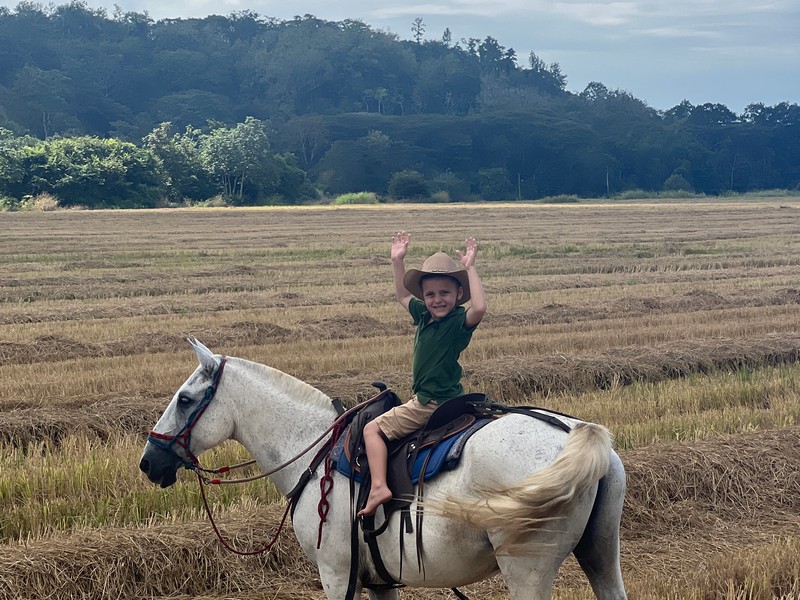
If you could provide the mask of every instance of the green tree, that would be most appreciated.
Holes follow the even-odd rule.
[[[421,17],[416,17],[412,23],[412,36],[417,44],[421,44],[425,31],[425,26]]]
[[[43,70],[34,66],[25,66],[18,72],[11,90],[22,102],[14,107],[12,116],[18,121],[45,138],[76,125],[77,121],[69,115],[69,79],[58,70]]]
[[[507,169],[500,167],[481,169],[478,174],[478,187],[481,198],[487,200],[507,200],[515,198]]]
[[[247,117],[244,123],[240,123],[232,128],[217,127],[201,139],[201,155],[207,169],[219,179],[225,194],[243,201],[245,197],[245,186],[248,186],[248,200],[252,200],[261,192],[270,193],[278,187],[278,173],[267,136],[265,123],[253,117]]]
[[[388,186],[388,192],[390,197],[397,200],[415,200],[424,199],[430,197],[430,188],[424,176],[419,172],[415,170],[404,170],[392,174]]]
[[[451,47],[450,46],[452,43],[452,33],[448,26],[446,27],[443,33],[441,42],[447,47]]]
[[[205,168],[201,152],[201,132],[188,125],[183,134],[172,133],[172,123],[163,122],[141,140],[143,147],[151,151],[157,159],[165,190],[165,195],[169,200],[178,201],[185,199],[202,200],[213,196],[220,191],[210,172]]]
[[[0,195],[20,199],[24,193],[20,186],[24,179],[25,175],[22,149],[25,144],[22,138],[18,138],[10,130],[0,128]],[[35,142],[29,138],[28,143]]]

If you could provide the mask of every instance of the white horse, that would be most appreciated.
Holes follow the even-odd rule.
[[[625,490],[625,473],[620,460],[612,448],[608,432],[600,426],[568,420],[573,429],[569,434],[537,419],[510,413],[479,429],[466,444],[459,468],[442,473],[425,484],[426,509],[423,524],[422,570],[418,568],[416,533],[407,534],[401,571],[399,515],[395,512],[387,531],[377,538],[386,571],[400,583],[411,587],[452,588],[476,582],[501,572],[512,599],[550,599],[555,576],[563,560],[572,552],[587,576],[597,598],[605,600],[626,599],[619,562],[619,528]],[[316,388],[275,369],[242,359],[215,355],[196,340],[190,340],[201,364],[177,391],[148,438],[139,466],[152,482],[168,487],[176,481],[176,471],[181,465],[192,466],[196,456],[230,438],[244,445],[265,472],[279,467],[313,444],[313,452],[274,473],[270,478],[284,495],[293,488],[324,441],[314,444],[338,416],[329,398]],[[318,468],[296,504],[292,522],[298,541],[310,560],[317,566],[327,598],[341,600],[346,597],[350,569],[351,504],[348,478],[335,472],[328,516],[318,545],[320,482],[322,468]],[[399,599],[397,589],[375,591],[369,586],[380,580],[361,536],[355,598],[365,586],[372,600]],[[411,503],[412,521],[417,505]]]

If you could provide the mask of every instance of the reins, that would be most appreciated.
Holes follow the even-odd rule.
[[[202,400],[188,418],[185,424],[177,434],[171,435],[150,431],[147,439],[155,445],[175,455],[186,469],[194,471],[197,477],[205,510],[213,530],[221,544],[228,550],[240,556],[249,556],[261,554],[270,550],[278,540],[287,519],[307,482],[321,463],[325,462],[325,473],[320,482],[321,499],[318,509],[320,519],[318,548],[321,540],[322,527],[326,520],[329,509],[327,497],[333,487],[330,455],[334,445],[338,440],[345,428],[345,424],[352,414],[383,396],[385,390],[339,414],[332,424],[308,446],[297,455],[272,469],[252,476],[235,479],[210,478],[205,474],[220,475],[249,466],[256,463],[255,459],[236,464],[211,469],[203,468],[199,463],[199,459],[190,451],[191,432],[215,395],[227,360],[223,357]],[[297,485],[287,494],[288,502],[278,528],[271,541],[261,548],[250,551],[240,551],[229,544],[223,537],[214,519],[205,491],[205,485],[241,484],[258,480],[269,476],[289,466],[304,456],[320,443],[330,433],[332,434],[316,454],[309,467],[302,473]],[[177,444],[184,449],[187,457],[182,457],[173,447]]]

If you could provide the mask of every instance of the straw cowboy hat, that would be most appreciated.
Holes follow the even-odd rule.
[[[456,305],[462,305],[470,299],[469,281],[467,271],[447,254],[443,252],[437,252],[424,261],[421,269],[408,269],[404,276],[404,285],[409,292],[419,299],[423,299],[421,282],[425,276],[448,276],[454,278],[463,289],[462,297],[457,301]]]

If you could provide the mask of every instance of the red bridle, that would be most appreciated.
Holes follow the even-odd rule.
[[[158,447],[174,454],[186,469],[195,470],[198,466],[198,458],[190,451],[191,437],[192,431],[195,426],[208,407],[215,395],[227,360],[226,356],[222,358],[213,376],[211,384],[205,393],[203,398],[188,417],[186,422],[177,434],[171,435],[150,430],[147,440]],[[185,456],[181,456],[175,449],[175,445],[183,447]]]

